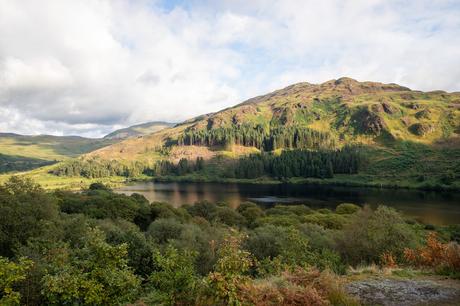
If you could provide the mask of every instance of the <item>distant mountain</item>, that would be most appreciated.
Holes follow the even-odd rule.
[[[153,133],[161,130],[175,125],[172,123],[157,121],[149,122],[136,125],[114,131],[104,137],[104,139],[118,140],[133,137],[141,136]]]
[[[366,147],[367,152],[372,152],[366,174],[383,176],[387,178],[412,179],[432,174],[438,177],[443,173],[453,171],[455,176],[460,168],[460,93],[449,93],[442,91],[421,92],[395,84],[386,84],[375,82],[359,82],[350,78],[341,78],[320,84],[300,83],[257,97],[215,113],[203,115],[139,138],[130,138],[87,154],[84,159],[98,158],[105,160],[152,162],[164,159],[176,162],[181,158],[194,159],[198,157],[213,159],[218,156],[233,157],[256,152],[295,148],[319,149],[338,148],[348,144],[360,144]]]

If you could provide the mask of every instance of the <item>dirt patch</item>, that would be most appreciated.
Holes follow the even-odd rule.
[[[184,158],[190,160],[194,160],[198,157],[202,157],[204,160],[208,160],[212,158],[216,155],[216,152],[211,151],[208,147],[202,146],[174,146],[171,151],[170,154],[170,160],[175,163],[179,162],[180,159]]]
[[[460,305],[460,290],[458,282],[447,282],[431,280],[410,280],[388,279],[371,279],[359,281],[349,283],[346,287],[347,292],[360,300],[363,304],[368,305],[397,306],[396,305],[406,306],[413,305]]]

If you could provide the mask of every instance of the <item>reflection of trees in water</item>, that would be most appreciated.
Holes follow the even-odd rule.
[[[186,204],[192,204],[198,201],[225,202],[235,209],[242,202],[250,199],[264,206],[274,206],[277,198],[282,203],[305,204],[315,208],[328,208],[333,209],[339,204],[345,202],[355,203],[360,205],[369,204],[374,207],[382,204],[396,208],[412,216],[417,216],[426,222],[435,224],[450,223],[457,223],[460,218],[460,193],[428,192],[413,190],[396,190],[386,189],[309,185],[269,184],[265,185],[245,184],[195,183],[179,183],[142,183],[122,188],[119,192],[130,194],[134,192],[142,194],[150,201],[156,201],[167,202],[176,207]]]

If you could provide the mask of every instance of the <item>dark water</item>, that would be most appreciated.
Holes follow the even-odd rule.
[[[313,208],[335,208],[339,203],[347,202],[361,205],[368,204],[372,206],[385,205],[393,207],[425,223],[443,225],[460,223],[460,193],[431,192],[411,190],[398,190],[367,188],[282,184],[274,185],[204,183],[168,183],[147,182],[121,187],[117,192],[128,194],[139,193],[151,201],[167,202],[176,207],[186,204],[192,204],[198,201],[207,200],[211,202],[224,201],[228,203],[233,207],[237,207],[240,203],[247,200],[255,202],[261,205],[270,206],[276,203],[291,204],[305,204]]]

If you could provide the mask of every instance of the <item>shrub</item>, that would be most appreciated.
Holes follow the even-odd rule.
[[[154,254],[154,260],[157,270],[150,275],[149,280],[149,285],[153,291],[147,298],[149,304],[172,305],[189,305],[193,303],[195,299],[195,292],[196,284],[198,279],[194,267],[194,260],[196,253],[188,251],[180,251],[169,245],[163,254],[158,251]]]
[[[335,211],[339,214],[353,214],[359,211],[361,208],[357,205],[350,203],[342,203],[337,206]]]
[[[45,192],[39,185],[30,180],[12,176],[5,184],[0,186],[0,256],[13,257],[13,249],[26,244],[27,240],[31,238],[44,236],[51,224],[58,221],[58,210],[56,198]]]
[[[148,276],[152,272],[153,266],[152,257],[153,247],[147,240],[143,232],[142,233],[136,225],[127,221],[121,219],[117,220],[105,219],[103,220],[98,220],[94,223],[105,233],[107,242],[114,246],[122,244],[126,244],[128,253],[128,265],[133,268],[137,275],[144,277]]]
[[[343,271],[340,256],[331,250],[322,249],[315,252],[311,248],[307,237],[298,230],[292,227],[279,227],[271,225],[266,225],[255,229],[249,236],[244,246],[260,261],[261,265],[266,267],[260,268],[263,270],[268,270],[272,269],[271,265],[277,261],[282,265],[291,267],[298,266],[316,266],[321,269],[330,268],[341,272]]]
[[[21,258],[18,263],[13,262],[4,257],[0,257],[0,305],[20,305],[21,296],[19,292],[16,292],[13,287],[19,282],[26,279],[26,274],[33,264],[31,260],[25,258]]]
[[[92,218],[101,219],[109,218],[116,219],[121,218],[133,222],[137,218],[142,224],[146,223],[143,220],[144,214],[148,213],[148,206],[145,202],[141,201],[136,197],[132,197],[121,194],[117,194],[105,189],[96,189],[94,190],[88,190],[82,193],[60,192],[55,193],[59,200],[61,211],[67,213],[82,213]]]
[[[186,209],[191,216],[197,216],[202,217],[211,222],[212,221],[214,220],[217,211],[217,207],[215,204],[205,201],[201,201],[203,202],[198,202],[193,205],[189,206],[186,207]]]
[[[389,252],[397,259],[401,259],[405,248],[413,246],[417,244],[417,238],[414,231],[409,225],[405,223],[401,215],[393,209],[384,206],[380,206],[374,211],[367,207],[356,214],[353,219],[344,229],[343,233],[338,239],[337,244],[340,251],[347,260],[352,264],[378,262],[382,254]]]
[[[224,207],[219,207],[216,212],[216,219],[220,222],[229,226],[241,226],[245,224],[245,220],[243,216],[239,213],[233,209],[229,207],[223,206]]]
[[[240,286],[242,300],[244,304],[253,305],[351,305],[359,305],[357,302],[347,295],[340,281],[332,274],[325,272],[320,272],[314,269],[305,269],[297,268],[292,271],[285,271],[280,276],[251,281]]]
[[[147,231],[147,236],[152,238],[158,243],[163,244],[167,242],[172,239],[178,239],[183,229],[183,225],[175,219],[158,219],[151,223]]]
[[[439,242],[436,232],[432,232],[428,234],[425,245],[416,249],[410,249],[408,248],[404,250],[404,255],[407,262],[418,267],[429,267],[442,274],[446,274],[458,277],[460,277],[460,245],[454,242],[446,243]]]
[[[256,204],[251,202],[242,202],[237,209],[237,213],[238,212],[245,218],[247,226],[251,228],[254,228],[257,219],[264,216],[265,212]]]
[[[104,234],[99,229],[91,229],[81,249],[69,249],[64,245],[49,251],[48,257],[50,261],[48,268],[48,274],[43,277],[42,281],[43,287],[42,294],[47,301],[47,305],[85,304],[94,305],[115,305],[128,303],[134,299],[137,295],[140,284],[140,280],[127,265],[127,246],[123,244],[118,246],[111,246],[105,242]]]
[[[216,261],[216,250],[223,238],[225,232],[221,228],[215,227],[207,227],[203,228],[195,224],[185,224],[179,237],[170,243],[179,250],[186,250],[195,252],[197,255],[195,259],[196,268],[199,274],[205,275],[210,272]]]
[[[302,205],[275,205],[274,207],[267,210],[266,209],[266,214],[269,215],[288,215],[290,214],[299,216],[302,215],[306,215],[312,213],[312,211],[308,206]]]
[[[253,259],[250,253],[241,249],[241,245],[246,236],[234,231],[224,241],[221,247],[218,251],[218,259],[215,267],[215,271],[209,274],[205,280],[208,290],[204,297],[214,301],[214,305],[220,304],[227,305],[241,305],[240,288],[242,286],[250,280],[247,274],[253,265]]]
[[[269,258],[272,259],[280,255],[282,251],[285,234],[284,228],[271,225],[265,225],[255,229],[254,231],[250,233],[248,238],[245,242],[245,246],[257,259],[261,260],[265,258]]]
[[[315,214],[307,215],[302,217],[302,222],[305,223],[311,223],[316,224],[328,229],[341,229],[348,223],[346,217],[342,215],[331,213],[313,213]]]
[[[186,221],[191,218],[186,209],[181,208],[177,209],[171,206],[170,204],[166,203],[159,202],[155,202],[150,205],[150,212],[152,220],[160,219],[162,218],[166,219],[167,218],[171,218],[176,219],[182,221]]]
[[[299,231],[309,240],[310,247],[314,250],[320,250],[325,248],[332,249],[335,245],[334,239],[336,234],[336,230],[326,229],[320,225],[312,223],[305,223],[298,226]]]
[[[107,186],[100,182],[94,182],[96,183],[91,183],[88,189],[91,190],[101,190],[110,191],[111,189]]]
[[[279,226],[283,227],[296,226],[300,224],[300,217],[291,214],[289,215],[274,215],[262,217],[257,219],[255,225],[256,227],[270,224],[272,225]]]

